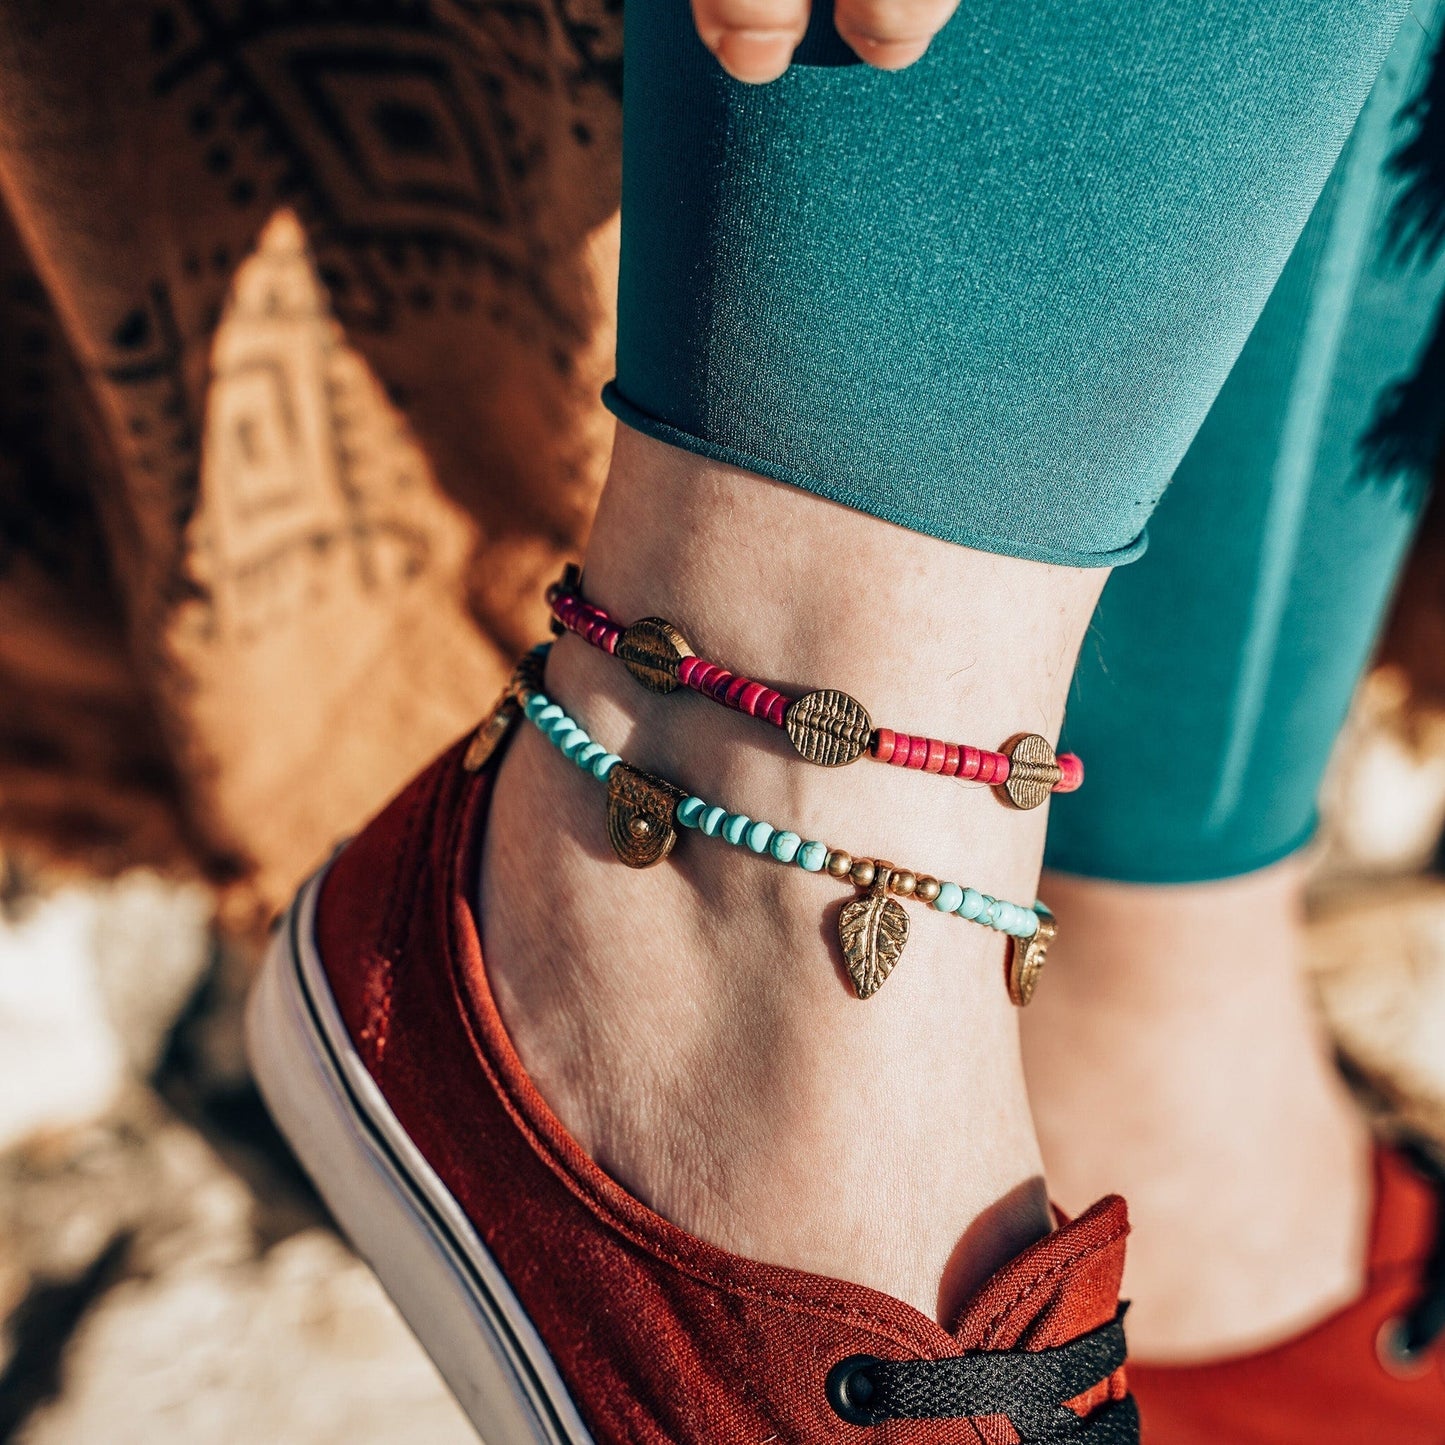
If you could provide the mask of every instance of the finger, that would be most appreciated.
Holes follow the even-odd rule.
[[[910,66],[925,53],[933,37],[947,22],[956,7],[957,0],[837,0],[834,19],[837,32],[862,60],[878,68],[892,70]]]
[[[694,19],[701,40],[730,74],[739,80],[761,84],[775,79],[785,71],[805,32],[808,19],[808,0],[692,0]]]

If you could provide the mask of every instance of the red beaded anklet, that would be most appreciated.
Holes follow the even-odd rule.
[[[1050,793],[1075,791],[1083,781],[1083,762],[1074,754],[1057,755],[1044,737],[1030,733],[1018,735],[997,752],[874,727],[864,706],[848,694],[827,688],[794,699],[695,655],[678,628],[661,618],[646,618],[625,628],[580,595],[580,571],[570,563],[563,577],[546,591],[556,633],[567,629],[622,662],[644,687],[663,695],[682,685],[730,708],[785,730],[800,756],[826,767],[848,763],[865,754],[887,764],[988,784],[1016,807],[1029,810],[1045,802]]]

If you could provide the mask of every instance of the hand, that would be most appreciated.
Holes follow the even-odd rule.
[[[699,36],[729,74],[742,81],[761,84],[775,79],[787,69],[794,51],[805,33],[810,11],[809,0],[691,0]],[[839,35],[863,61],[881,69],[901,69],[917,61],[956,8],[957,0],[836,0],[835,25]]]

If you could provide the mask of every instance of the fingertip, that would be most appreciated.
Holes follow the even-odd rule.
[[[752,84],[764,84],[779,78],[788,68],[800,37],[792,32],[734,29],[718,32],[709,47],[727,73],[737,80]]]
[[[926,53],[931,43],[931,37],[921,40],[883,40],[860,34],[849,33],[840,28],[839,33],[841,37],[865,63],[875,68],[891,71],[901,70],[912,65]]]

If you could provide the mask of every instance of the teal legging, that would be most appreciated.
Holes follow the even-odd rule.
[[[1111,578],[1085,646],[1065,733],[1090,770],[1083,791],[1054,803],[1049,863],[1062,869],[1132,881],[1188,881],[1249,872],[1300,846],[1310,835],[1320,774],[1367,656],[1440,446],[1445,393],[1445,69],[1437,48],[1443,0],[1299,0],[1273,8],[1232,0],[1041,0],[1029,6],[967,0],[919,64],[895,75],[851,64],[822,14],[786,77],[756,90],[728,80],[698,43],[680,0],[628,0],[622,258],[615,413],[638,429],[942,538],[1003,554],[1073,565],[1109,565],[1149,555]]]

